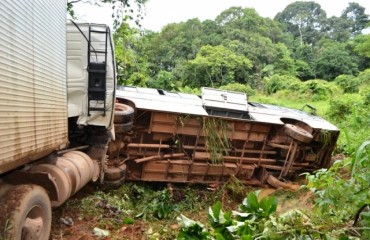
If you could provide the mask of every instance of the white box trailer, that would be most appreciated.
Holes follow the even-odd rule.
[[[0,92],[0,174],[45,156],[55,150],[65,148],[68,143],[67,128],[66,55],[66,17],[65,10],[66,6],[64,1],[0,1],[0,24],[1,28],[0,43],[0,79],[1,83]]]

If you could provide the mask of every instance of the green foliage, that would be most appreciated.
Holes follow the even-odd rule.
[[[180,215],[177,219],[181,228],[177,238],[179,240],[204,240],[209,239],[210,234],[207,232],[202,223],[194,221],[190,219],[183,215]]]
[[[276,74],[292,76],[296,76],[297,74],[297,70],[296,61],[292,58],[291,53],[287,46],[283,43],[279,43],[275,45],[277,50],[276,60],[274,61],[275,71]]]
[[[250,192],[239,207],[239,208],[242,213],[238,216],[240,220],[243,220],[259,218],[266,218],[268,217],[275,212],[276,212],[277,206],[277,198],[275,197],[266,197],[261,199],[261,201],[258,201],[258,195],[254,192]],[[249,213],[247,215],[243,214],[245,213]],[[238,213],[235,214],[238,215]]]
[[[359,35],[357,38],[358,42],[359,41],[358,45],[355,46],[355,50],[359,55],[367,57],[370,57],[370,34],[365,34],[367,35]]]
[[[178,218],[181,228],[180,232],[181,236],[194,236],[193,233],[197,232],[198,239],[210,239],[214,240],[223,239],[301,239],[337,239],[343,231],[321,229],[323,228],[319,225],[314,225],[308,215],[301,211],[294,209],[280,215],[276,215],[277,202],[276,197],[265,197],[258,201],[258,193],[254,192],[250,192],[239,207],[239,211],[223,212],[221,203],[217,202],[213,207],[209,209],[209,221],[210,225],[208,227],[198,222],[189,219],[182,216]],[[190,225],[194,228],[185,227]]]
[[[192,88],[188,86],[183,86],[185,87],[178,87],[178,91],[184,93],[193,94],[200,95],[201,93],[200,89],[198,88]]]
[[[281,12],[276,15],[275,19],[284,25],[287,30],[292,33],[295,38],[300,39],[301,45],[305,43],[310,44],[314,44],[320,36],[320,33],[319,29],[322,28],[323,22],[326,18],[326,14],[319,4],[312,1],[306,2],[302,1],[298,1],[290,4]]]
[[[145,47],[145,42],[137,38],[138,31],[130,27],[128,24],[122,23],[118,29],[114,32],[113,36],[115,48],[115,55],[118,66],[118,85],[125,85],[146,86],[146,82],[149,77],[148,62],[146,54],[140,54]]]
[[[357,4],[349,4],[342,16],[327,18],[325,13],[319,4],[312,2],[297,2],[289,5],[273,20],[261,17],[254,9],[237,7],[233,7],[224,11],[214,20],[201,21],[195,18],[185,22],[168,24],[158,33],[131,28],[126,24],[119,23],[116,27],[115,38],[116,54],[119,67],[119,84],[125,84],[155,87],[166,89],[177,89],[177,82],[181,81],[183,86],[198,88],[205,86],[219,87],[231,83],[247,84],[254,88],[266,88],[261,80],[274,74],[292,76],[296,76],[303,80],[318,78],[331,81],[341,74],[356,75],[359,69],[363,69],[369,66],[367,57],[367,35],[361,35],[354,39],[350,38],[359,33],[368,19],[363,7]],[[85,0],[93,3],[108,2],[116,5],[114,16],[127,15],[127,19],[133,18],[131,11],[136,2],[140,8],[145,1],[134,0],[130,1],[114,0]],[[141,19],[141,11],[137,18]]]
[[[248,96],[252,96],[256,94],[256,91],[249,86],[249,85],[237,83],[230,83],[226,85],[220,87],[221,90],[224,90],[233,91],[245,93]]]
[[[182,216],[177,219],[182,227],[179,236],[190,236],[195,232],[194,229],[196,229],[199,237],[200,237],[199,231],[203,236],[207,236],[207,238],[198,238],[202,239],[231,240],[236,239],[254,239],[255,236],[264,235],[266,225],[275,212],[277,207],[277,201],[276,197],[265,197],[258,201],[258,192],[250,192],[239,207],[239,211],[222,211],[222,205],[219,201],[209,208],[208,215],[208,220],[210,224],[210,229],[207,229],[203,224],[195,222],[183,216]],[[192,228],[188,228],[189,224]]]
[[[158,72],[158,73],[155,77],[147,82],[147,86],[151,88],[154,88],[168,90],[173,90],[175,86],[174,81],[174,77],[172,73],[167,71],[162,70]]]
[[[345,93],[355,93],[359,91],[359,87],[360,83],[359,79],[351,75],[340,75],[335,78],[334,82],[343,89]]]
[[[299,86],[298,91],[302,94],[304,94],[309,97],[314,101],[317,101],[329,99],[333,96],[341,93],[341,89],[336,85],[332,83],[322,80],[317,79],[313,80],[309,80],[304,82],[300,85]],[[294,89],[289,89],[292,90]]]
[[[140,211],[140,212],[135,215],[135,218],[139,218],[150,219],[154,218],[159,219],[167,218],[173,213],[174,209],[173,199],[171,198],[170,194],[166,188],[165,189],[153,191],[133,184],[133,191],[135,198],[137,201],[135,208]],[[147,193],[151,192],[151,194]]]
[[[144,74],[139,72],[134,72],[136,73],[132,73],[132,75],[128,78],[124,84],[125,85],[133,86],[146,87],[146,83],[148,76]]]
[[[333,16],[325,20],[325,28],[327,36],[331,39],[338,42],[344,42],[349,40],[352,34],[351,33],[351,23],[352,23],[349,19],[340,17]]]
[[[108,221],[114,224],[120,223],[131,224],[137,219],[153,220],[154,219],[165,219],[170,217],[175,211],[173,199],[167,188],[160,189],[154,189],[144,185],[126,184],[117,189],[106,191],[96,191],[93,196],[87,198],[83,198],[81,202],[77,200],[75,201],[69,201],[69,206],[75,206],[80,209],[83,209],[84,214],[89,215],[99,215],[109,217]]]
[[[338,144],[337,151],[341,151],[347,154],[352,154],[360,145],[364,141],[370,137],[370,129],[363,126],[370,126],[370,115],[369,108],[366,102],[366,97],[359,94],[342,94],[344,95],[339,95],[331,99],[327,115],[335,122],[337,126],[343,130],[342,136],[339,140]]]
[[[276,197],[265,197],[258,201],[258,192],[250,192],[236,211],[223,211],[221,202],[217,202],[209,209],[208,216],[209,226],[193,221],[182,215],[177,219],[181,227],[178,239],[228,239],[335,239],[366,239],[370,234],[370,220],[369,213],[362,210],[370,204],[370,197],[369,193],[370,187],[370,141],[365,141],[351,158],[336,162],[329,170],[325,169],[319,170],[312,174],[305,174],[308,182],[305,187],[311,189],[316,195],[314,209],[307,213],[294,209],[280,215],[276,215],[277,201]]]
[[[183,76],[184,84],[191,87],[196,87],[207,86],[218,87],[231,82],[235,82],[236,73],[245,69],[249,69],[253,66],[250,60],[243,56],[235,53],[222,46],[203,46],[198,53],[194,60],[188,61],[187,66],[184,70]]]
[[[112,17],[114,21],[113,24],[114,28],[118,28],[122,23],[122,21],[126,21],[130,20],[134,22],[137,26],[141,27],[140,23],[144,15],[145,15],[144,10],[144,5],[148,0],[67,0],[67,12],[74,18],[76,17],[73,5],[80,2],[86,4],[95,5],[99,6],[103,3],[107,3],[112,5]]]
[[[231,211],[228,211],[224,213],[222,210],[222,206],[220,201],[218,201],[213,205],[214,206],[209,208],[208,215],[208,219],[212,228],[214,229],[214,233],[216,237],[216,239],[233,239],[233,235],[229,232],[227,228],[232,225],[232,221],[231,217],[232,213]]]
[[[305,80],[314,79],[316,74],[314,63],[314,61],[316,57],[315,51],[315,47],[311,45],[307,44],[298,44],[295,40],[294,47],[293,57],[296,61],[297,71],[297,77],[302,80]]]
[[[368,194],[370,190],[370,141],[365,141],[351,157],[343,161],[337,162],[328,170],[324,169],[317,171],[313,174],[307,174],[308,183],[307,187],[314,191],[316,195],[315,204],[313,215],[317,224],[325,224],[331,226],[331,228],[341,228],[354,220],[361,215],[357,216],[359,209],[366,205],[370,204],[370,195]],[[367,235],[370,234],[368,226],[370,226],[370,222],[365,212],[361,225],[366,228],[359,228],[360,233]]]
[[[270,77],[266,77],[264,80],[264,88],[266,93],[269,94],[275,93],[279,91],[280,90],[286,89],[297,90],[300,84],[300,80],[296,78],[291,76],[281,75],[274,75]]]
[[[359,73],[358,78],[361,85],[360,87],[363,86],[370,86],[370,69],[367,69]]]
[[[357,56],[353,54],[351,50],[347,44],[324,40],[320,42],[320,48],[316,52],[316,56],[314,61],[314,65],[316,73],[316,78],[324,79],[329,81],[333,80],[337,76],[343,74],[352,75],[356,75],[358,72],[359,60]]]
[[[361,33],[362,30],[365,29],[368,23],[369,19],[369,15],[365,13],[365,8],[354,2],[350,2],[347,8],[342,12],[341,17],[343,19],[347,19],[350,23],[351,33],[354,35]]]
[[[364,106],[370,106],[370,85],[363,87],[360,91],[360,95],[363,97],[364,101]]]
[[[328,113],[329,117],[338,121],[344,120],[347,116],[354,114],[356,110],[356,106],[358,106],[362,104],[362,99],[360,95],[358,94],[343,94],[343,95],[335,97],[330,101],[330,105]]]

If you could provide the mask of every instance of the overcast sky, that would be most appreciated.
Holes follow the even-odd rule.
[[[142,23],[143,28],[158,31],[164,26],[169,23],[185,21],[192,18],[198,18],[202,21],[208,19],[214,20],[221,12],[233,6],[247,7],[256,9],[260,16],[265,17],[273,18],[277,13],[282,11],[289,3],[296,2],[292,0],[149,0],[146,4],[146,15]],[[77,6],[76,11],[80,19],[88,22],[105,23],[111,24],[111,16],[112,12],[110,7],[93,7],[85,5],[83,7]],[[356,2],[366,8],[366,13],[370,15],[370,0],[316,0],[326,12],[328,17],[334,16],[339,16],[343,10],[347,7],[349,2]]]

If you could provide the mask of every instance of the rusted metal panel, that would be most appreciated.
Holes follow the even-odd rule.
[[[224,177],[228,177],[232,175],[237,175],[242,177],[247,180],[251,179],[255,168],[253,165],[245,165],[240,167],[236,164],[231,163],[215,164],[211,164],[199,162],[193,162],[185,160],[173,160],[171,161],[154,161],[148,162],[144,164],[143,171],[141,176],[141,180],[158,181],[183,182],[218,182],[222,181]]]
[[[52,2],[44,1],[25,1],[21,4],[17,1],[1,1],[0,6],[0,24],[2,28],[2,33],[0,37],[0,84],[0,174],[28,162],[43,156],[54,150],[66,147],[68,141],[67,134],[66,55],[66,28],[65,1]]]

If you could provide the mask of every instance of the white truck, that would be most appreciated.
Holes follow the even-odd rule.
[[[90,181],[102,181],[108,143],[114,137],[113,122],[115,91],[115,68],[112,37],[108,26],[95,24],[77,24],[66,20],[66,1],[55,1],[32,0],[28,1],[0,1],[0,24],[1,28],[0,43],[0,202],[0,239],[48,239],[51,227],[51,208],[59,206]]]

